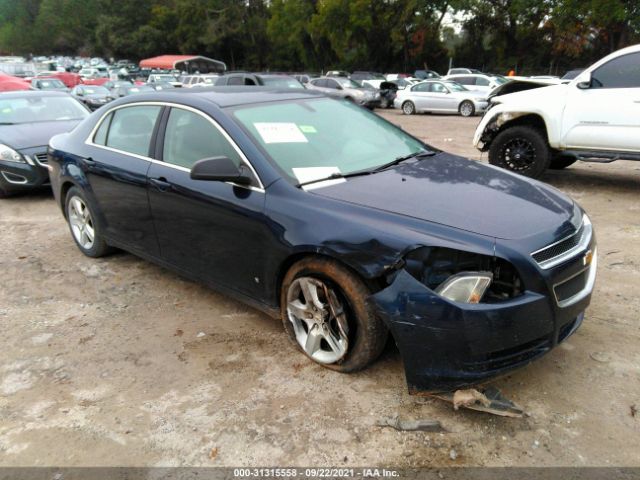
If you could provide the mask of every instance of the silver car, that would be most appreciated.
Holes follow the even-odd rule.
[[[381,98],[379,93],[376,89],[362,87],[358,82],[344,77],[321,77],[310,80],[306,85],[307,89],[317,90],[331,96],[345,98],[368,108],[372,109],[381,105]]]
[[[466,117],[483,112],[487,107],[488,103],[486,93],[471,91],[457,83],[448,81],[428,80],[398,91],[394,104],[395,108],[402,109],[403,113],[408,115],[421,112],[441,112],[458,113]]]

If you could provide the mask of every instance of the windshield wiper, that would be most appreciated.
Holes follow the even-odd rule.
[[[297,186],[298,188],[311,184],[326,181],[337,179],[344,179],[359,176],[368,175],[374,172],[370,170],[361,170],[363,171],[358,171],[350,173],[345,174],[339,173],[333,173],[326,177],[311,180],[304,182],[299,183]]]
[[[14,125],[17,123],[13,122],[0,122],[0,125]]]
[[[387,169],[405,161],[414,158],[419,158],[423,157],[432,156],[436,154],[436,152],[424,150],[397,157],[392,161],[385,164],[379,166],[372,170],[372,172],[379,172]]]

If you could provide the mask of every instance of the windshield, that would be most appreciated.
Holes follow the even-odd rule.
[[[343,77],[333,77],[333,79],[339,83],[339,84],[345,88],[362,88],[361,84],[351,79]]]
[[[389,163],[398,157],[417,153],[429,147],[378,116],[348,101],[325,98],[236,107],[233,113],[236,119],[268,154],[274,164],[296,184],[307,180],[311,177],[324,178],[334,173],[346,175],[350,173],[373,169]]]
[[[39,80],[38,82],[39,88],[43,89],[60,88],[65,88],[65,85],[59,80]]]
[[[498,85],[502,85],[508,82],[509,80],[504,77],[500,76],[497,76],[493,77],[494,82],[498,84]]]
[[[456,92],[467,91],[468,89],[464,86],[458,83],[454,82],[447,82],[446,85],[449,89],[451,91]]]
[[[295,79],[286,77],[264,77],[262,78],[264,85],[277,87],[288,88],[303,88],[302,84]]]
[[[12,98],[0,99],[0,124],[16,124],[40,122],[71,120],[81,120],[88,116],[89,112],[73,98],[64,96],[39,97],[19,98]]]
[[[109,94],[109,92],[106,88],[102,87],[90,87],[92,88],[83,87],[82,92],[86,95],[91,95],[95,94],[100,95],[105,95]]]

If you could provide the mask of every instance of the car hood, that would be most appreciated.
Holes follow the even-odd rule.
[[[513,239],[530,237],[541,232],[555,231],[566,227],[567,222],[571,222],[575,207],[572,200],[556,190],[540,182],[528,179],[497,168],[446,153],[440,152],[434,156],[403,164],[391,169],[371,175],[351,178],[345,182],[311,190],[315,194],[396,214],[423,220],[500,239]]]
[[[563,97],[567,91],[567,84],[556,84],[558,85],[545,86],[508,94],[502,95],[498,92],[499,98],[493,98],[494,102],[500,103],[519,104],[536,105],[540,104],[541,98],[548,99],[555,97]],[[490,93],[494,94],[495,90]]]
[[[17,150],[27,149],[28,148],[48,145],[50,139],[55,135],[71,131],[81,120],[69,120],[65,121],[39,122],[12,125],[4,125],[0,126],[0,141]]]

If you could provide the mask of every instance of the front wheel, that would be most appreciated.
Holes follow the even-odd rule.
[[[281,315],[284,328],[295,344],[312,360],[330,369],[342,372],[353,372],[364,368],[376,359],[384,348],[387,337],[387,329],[366,300],[370,294],[369,289],[357,276],[339,264],[327,259],[310,257],[295,264],[286,275],[283,281],[281,293]]]
[[[66,216],[72,236],[76,244],[83,254],[95,258],[103,256],[109,253],[112,249],[102,237],[101,227],[97,224],[95,214],[90,207],[83,192],[76,187],[72,187],[68,192],[66,197],[65,206]]]
[[[405,115],[413,115],[416,111],[415,105],[411,101],[407,101],[402,104],[402,110]]]
[[[550,150],[544,135],[538,130],[529,126],[513,126],[505,129],[496,136],[489,149],[489,162],[493,165],[530,177],[536,178],[542,175],[549,165],[550,159]]]
[[[474,115],[475,113],[475,107],[473,103],[471,101],[465,100],[460,104],[459,109],[459,113],[464,117],[469,117]]]

